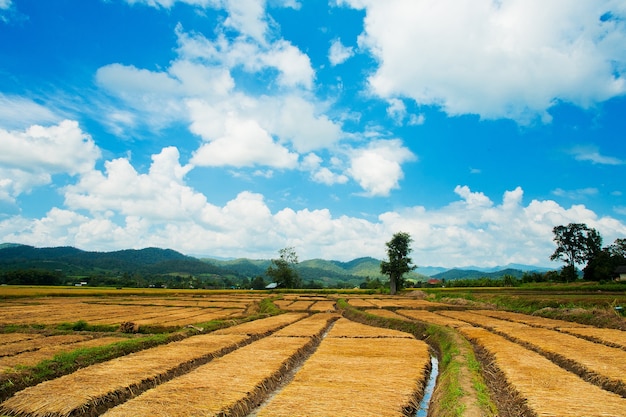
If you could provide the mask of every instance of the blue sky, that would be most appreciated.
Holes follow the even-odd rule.
[[[601,231],[605,246],[626,235],[626,47],[626,7],[621,0],[505,0],[493,1],[411,0],[0,0],[0,241],[43,246],[69,245],[99,251],[158,246],[197,256],[271,258],[283,247],[293,246],[301,259],[349,260],[363,256],[384,257],[386,243],[396,231],[411,233],[416,265],[459,266],[491,266],[518,263],[550,266],[553,226],[581,221]]]

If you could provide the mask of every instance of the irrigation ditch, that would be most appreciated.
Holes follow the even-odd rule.
[[[433,356],[437,358],[438,362],[436,382],[429,404],[428,417],[492,417],[504,415],[492,398],[495,391],[489,386],[482,372],[483,368],[475,354],[470,342],[454,330],[449,328],[410,319],[402,319],[383,317],[360,310],[351,306],[343,299],[338,299],[337,306],[343,315],[351,320],[374,326],[394,329],[409,333],[429,344]],[[500,406],[505,407],[508,402],[502,402]]]

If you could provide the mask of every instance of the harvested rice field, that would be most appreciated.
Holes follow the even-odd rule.
[[[329,294],[239,292],[225,293],[108,294],[97,296],[41,296],[5,298],[0,307],[0,417],[151,416],[277,416],[414,416],[443,417],[626,416],[626,332],[615,328],[598,328],[585,324],[457,304],[448,304],[410,296],[387,296],[379,294]],[[270,301],[276,309],[269,313],[260,309]],[[49,376],[34,376],[43,371]]]

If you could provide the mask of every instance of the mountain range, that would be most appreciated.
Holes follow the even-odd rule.
[[[218,276],[240,279],[264,276],[271,260],[259,260],[243,258],[226,260],[222,259],[191,257],[170,249],[150,248],[136,250],[131,249],[109,252],[97,252],[85,251],[72,247],[37,248],[32,246],[17,244],[5,243],[0,245],[0,272],[21,269],[40,269],[61,272],[68,276],[87,276],[99,273],[120,274],[168,274]],[[363,257],[346,262],[318,259],[306,260],[299,263],[297,269],[304,283],[313,281],[329,286],[339,283],[346,285],[357,285],[367,279],[385,278],[380,272],[380,260],[370,257]],[[407,279],[415,281],[425,281],[431,278],[451,280],[458,279],[468,279],[484,277],[496,278],[506,274],[520,276],[527,271],[546,272],[547,268],[516,264],[511,264],[501,267],[481,268],[477,267],[457,268],[452,269],[428,266],[420,267],[408,274]]]

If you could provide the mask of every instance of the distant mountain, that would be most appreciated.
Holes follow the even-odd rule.
[[[510,268],[492,272],[486,272],[475,270],[452,269],[432,276],[432,278],[450,280],[468,279],[491,278],[500,278],[505,275],[510,275],[520,279],[525,272],[518,269],[513,269]]]
[[[483,272],[496,272],[505,270],[510,269],[519,270],[525,272],[546,272],[553,269],[549,268],[535,266],[522,264],[511,263],[503,266],[485,267],[469,266],[459,267],[455,269],[468,270],[473,270]]]
[[[271,260],[267,259],[256,260],[244,258],[227,260],[207,258],[200,259],[186,255],[170,249],[150,248],[135,250],[130,249],[110,252],[90,252],[71,247],[36,248],[32,246],[3,242],[0,246],[0,272],[21,269],[37,269],[51,271],[61,271],[72,276],[91,275],[105,272],[116,274],[126,273],[131,274],[138,273],[158,275],[168,274],[205,275],[212,275],[253,279],[258,276],[264,277]],[[386,280],[380,272],[380,260],[370,257],[363,257],[346,262],[318,259],[304,260],[296,266],[304,283],[314,281],[329,286],[339,283],[346,285],[357,285],[367,278]],[[518,264],[510,264],[504,267],[483,268],[473,267],[448,269],[441,267],[426,266],[420,267],[408,274],[407,278],[411,281],[426,281],[429,277],[447,280],[484,278],[497,278],[507,274],[520,278],[525,271],[545,272],[550,269]]]
[[[124,250],[109,252],[90,252],[71,247],[36,248],[28,245],[3,245],[0,249],[0,270],[31,269],[59,270],[76,274],[83,272],[92,273],[97,270],[124,273],[144,272],[165,274],[170,273],[224,273],[225,271],[170,249],[148,248],[137,250]]]
[[[227,260],[207,258],[203,258],[202,261],[232,272],[245,277],[252,278],[259,276],[263,276],[271,262],[270,260],[255,260],[243,258]]]
[[[418,267],[415,271],[420,274],[430,277],[434,276],[435,275],[446,271],[450,269],[448,268],[441,267],[425,266],[418,266]]]

